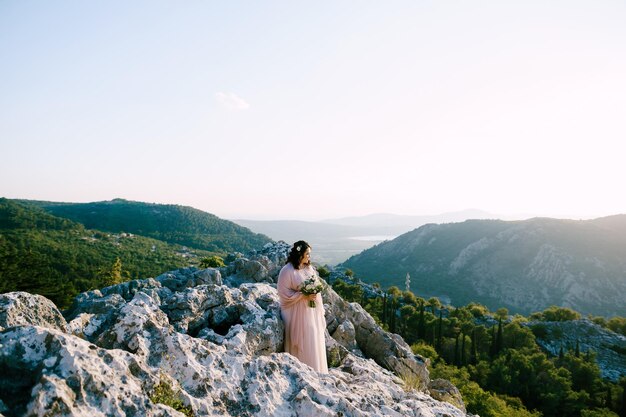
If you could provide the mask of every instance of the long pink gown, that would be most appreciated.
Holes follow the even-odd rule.
[[[328,373],[325,344],[325,330],[326,326],[322,299],[321,295],[317,294],[314,308],[310,307],[307,298],[298,290],[303,282],[316,272],[311,266],[295,269],[291,263],[287,263],[280,271],[278,279],[278,290],[281,308],[281,315],[285,324],[284,350],[319,372]]]

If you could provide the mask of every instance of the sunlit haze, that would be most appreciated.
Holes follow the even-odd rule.
[[[227,218],[310,220],[385,212],[399,214],[433,214],[473,208],[504,216],[596,217],[626,212],[624,144],[626,132],[626,1],[548,1],[243,2],[163,1],[55,2],[0,1],[0,197],[81,202],[120,199],[187,205]]]

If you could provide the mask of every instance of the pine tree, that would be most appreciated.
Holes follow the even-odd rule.
[[[424,303],[422,302],[421,301],[419,308],[420,306],[418,325],[418,338],[422,340],[425,340],[425,319],[424,315],[425,311]]]
[[[438,324],[438,328],[437,343],[436,350],[441,353],[442,345],[442,341],[443,337],[442,330],[442,310],[440,310],[439,313]]]
[[[609,384],[607,387],[606,399],[605,403],[605,407],[611,410],[612,410],[612,398],[611,387]]]
[[[626,378],[622,378],[621,380],[622,390],[623,388],[622,395],[622,404],[620,417],[626,417]]]
[[[471,342],[472,346],[471,347],[470,362],[473,366],[474,365],[478,362],[477,343],[476,336],[476,332],[473,328],[471,338]]]
[[[383,295],[382,319],[382,323],[387,325],[389,329],[389,324],[387,321],[388,314],[387,313],[387,295],[385,292]]]
[[[576,358],[580,358],[580,349],[579,342],[577,339],[576,343],[575,352],[575,356]]]
[[[100,286],[105,287],[118,284],[122,282],[122,262],[118,256],[112,266],[108,269],[103,269],[99,271],[100,279]]]
[[[436,326],[434,321],[430,323],[432,323],[432,331],[430,334],[430,339],[429,344],[432,346],[436,346],[437,341],[436,334]]]
[[[495,357],[497,352],[496,349],[496,335],[495,324],[491,329],[491,341],[489,353],[490,357]]]
[[[503,345],[503,336],[502,319],[499,320],[499,321],[497,334],[495,351],[496,355],[501,352],[504,346]]]
[[[459,337],[460,333],[459,331],[456,335],[455,345],[454,352],[454,358],[453,363],[457,366],[461,365],[460,364],[459,351]]]
[[[396,312],[397,302],[395,298],[396,297],[392,298],[390,315],[391,313],[390,322],[390,332],[395,333],[396,331]]]
[[[465,334],[463,333],[461,333],[462,340],[461,347],[461,355],[460,359],[461,363],[462,366],[466,364],[466,341]]]

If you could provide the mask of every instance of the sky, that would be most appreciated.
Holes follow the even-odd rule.
[[[422,215],[478,208],[504,217],[533,215],[567,218],[590,218],[626,212],[624,146],[626,130],[626,1],[446,1],[342,1],[303,2],[283,1],[111,1],[103,2],[2,0],[0,6],[0,197],[80,202],[120,199],[191,206],[226,218],[311,220],[382,213]]]

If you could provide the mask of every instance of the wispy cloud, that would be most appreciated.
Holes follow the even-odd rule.
[[[219,104],[224,108],[230,110],[237,111],[241,111],[246,110],[251,106],[248,102],[242,98],[231,92],[217,92],[215,96]]]

